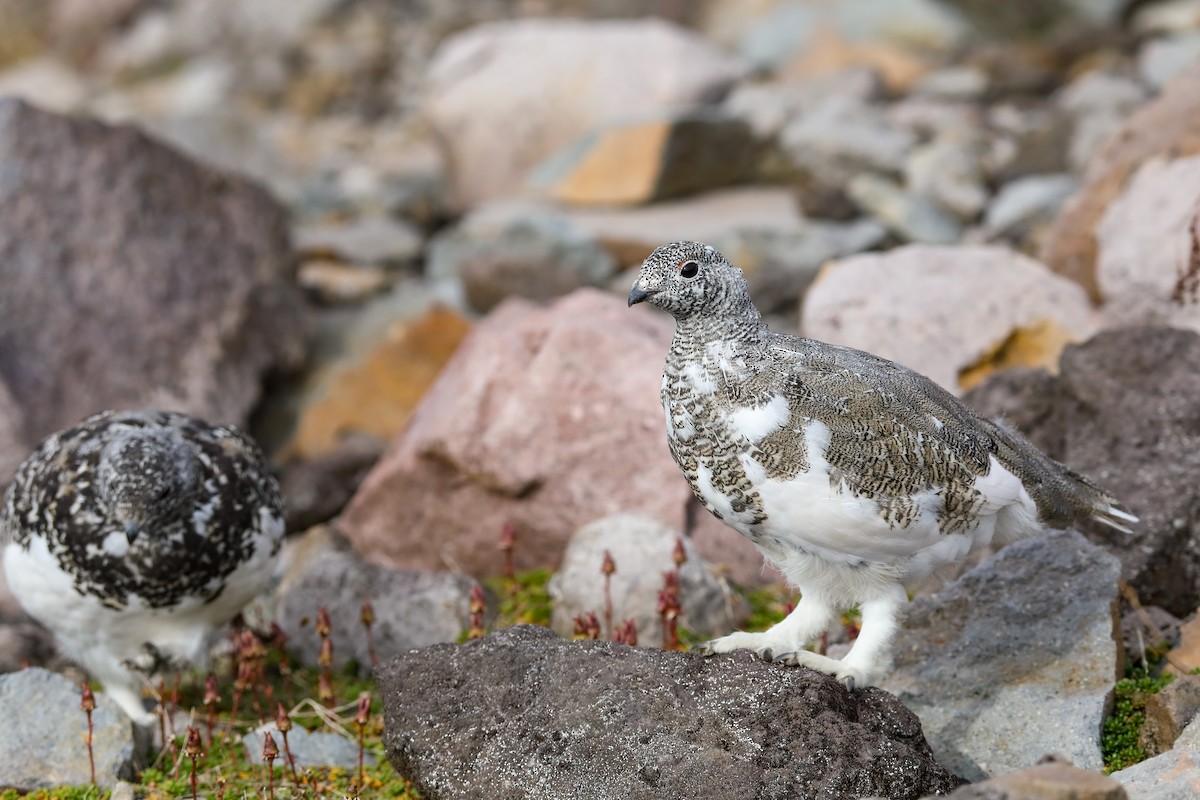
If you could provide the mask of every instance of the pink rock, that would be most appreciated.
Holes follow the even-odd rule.
[[[673,327],[667,316],[627,307],[622,298],[584,288],[544,308],[519,300],[506,301],[475,327],[416,410],[408,427],[394,442],[336,523],[361,554],[396,567],[459,569],[480,576],[498,573],[503,566],[498,537],[506,520],[515,524],[517,567],[557,566],[567,540],[578,527],[614,513],[645,514],[677,529],[685,528],[685,510],[691,493],[667,450],[659,393],[662,366]],[[756,577],[762,563],[750,545],[730,530],[704,557],[734,566],[734,577]]]

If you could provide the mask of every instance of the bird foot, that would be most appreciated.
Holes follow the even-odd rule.
[[[181,661],[165,653],[154,644],[146,641],[142,646],[142,651],[136,656],[123,662],[126,667],[130,669],[148,676],[167,671],[183,671],[187,665]]]
[[[799,649],[762,634],[738,632],[695,645],[691,651],[707,657],[740,649],[752,650],[762,660],[787,666],[804,666],[835,678],[849,690],[869,686],[870,682],[864,670],[846,662],[803,649]]]
[[[855,688],[864,688],[871,685],[865,670],[840,660],[806,650],[796,650],[781,654],[771,659],[775,663],[791,666],[804,666],[835,678],[852,692]]]

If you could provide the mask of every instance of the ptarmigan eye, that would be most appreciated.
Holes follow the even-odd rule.
[[[681,265],[680,274],[683,278],[689,279],[694,277],[698,274],[699,268],[699,264],[695,261],[688,261]]]

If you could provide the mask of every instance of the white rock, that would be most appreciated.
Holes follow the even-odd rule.
[[[973,246],[924,246],[912,245],[884,253],[853,256],[827,265],[806,294],[801,320],[803,334],[824,341],[860,348],[905,364],[958,394],[960,372],[985,361],[1018,330],[1044,330],[1047,325],[1067,339],[1085,339],[1098,329],[1100,320],[1080,286],[1051,272],[1039,262],[1005,248]]]
[[[1102,71],[1091,71],[1075,80],[1058,92],[1055,98],[1056,104],[1071,116],[1073,124],[1068,150],[1068,161],[1072,170],[1081,173],[1089,163],[1093,154],[1121,125],[1131,112],[1146,101],[1149,95],[1145,87],[1134,78]]]
[[[1190,32],[1152,40],[1144,45],[1138,55],[1138,67],[1140,75],[1147,84],[1157,90],[1165,86],[1171,79],[1185,71],[1200,59],[1200,32]]]
[[[1138,6],[1131,23],[1132,29],[1139,34],[1167,33],[1185,31],[1200,28],[1200,0],[1164,0]]]
[[[42,56],[25,61],[0,73],[0,96],[11,96],[20,97],[44,109],[66,113],[77,111],[87,98],[89,91],[85,78],[52,56]]]
[[[605,624],[604,576],[601,571],[605,551],[611,553],[616,570],[611,576],[610,592],[614,627],[631,618],[637,628],[640,644],[651,645],[661,642],[660,617],[657,611],[658,591],[663,587],[663,573],[675,568],[672,558],[679,532],[654,519],[625,514],[619,514],[595,521],[579,529],[568,543],[561,565],[548,586],[554,605],[551,627],[562,636],[572,636],[575,615],[594,612],[602,624],[601,637],[609,636]],[[710,574],[690,540],[683,538],[686,559],[680,575],[681,626],[701,636],[727,633],[734,626],[725,586]]]
[[[898,174],[902,170],[905,157],[916,144],[916,137],[913,132],[894,123],[880,109],[862,104],[852,97],[834,96],[820,104],[785,128],[780,135],[780,143],[795,165],[820,181],[835,186],[841,186],[865,170]]]
[[[946,244],[957,241],[962,234],[961,226],[929,198],[902,188],[886,178],[871,174],[862,174],[851,179],[847,188],[849,196],[862,210],[875,216],[894,232],[907,241]]]
[[[911,191],[930,199],[962,220],[973,220],[984,207],[988,198],[980,165],[979,143],[955,136],[942,136],[915,149],[905,163],[906,186]]]
[[[599,124],[626,116],[719,99],[743,72],[740,66],[695,34],[661,20],[584,22],[563,20],[529,19],[485,24],[448,38],[437,50],[427,75],[424,114],[441,138],[452,167],[452,182],[461,202],[470,205],[520,189],[530,168]]]
[[[1049,221],[1063,204],[1079,188],[1079,180],[1074,175],[1064,174],[1024,176],[1005,184],[999,191],[988,207],[984,219],[984,228],[987,235],[997,236],[1009,233],[1020,233],[1040,221]]]
[[[1110,204],[1096,228],[1098,251],[1096,270],[1106,318],[1113,324],[1166,324],[1200,330],[1200,208],[1200,155],[1171,161],[1151,159],[1139,169],[1122,194]]]

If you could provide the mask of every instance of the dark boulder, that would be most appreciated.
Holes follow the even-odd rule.
[[[539,626],[517,626],[464,645],[439,645],[409,652],[376,670],[385,707],[385,742],[389,759],[428,798],[705,798],[832,798],[863,797],[914,798],[952,791],[962,782],[934,761],[917,719],[896,698],[878,689],[849,692],[831,678],[807,669],[768,664],[745,652],[713,658],[599,641],[570,642]]]

